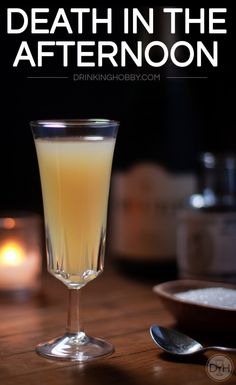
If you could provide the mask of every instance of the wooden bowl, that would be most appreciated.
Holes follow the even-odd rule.
[[[179,326],[184,328],[191,329],[198,331],[209,331],[209,333],[213,332],[222,333],[222,331],[236,334],[236,309],[220,308],[213,306],[202,304],[198,304],[181,299],[175,296],[175,294],[189,290],[218,287],[233,289],[236,289],[235,285],[213,282],[194,280],[177,280],[163,283],[154,286],[153,290],[159,297],[165,306],[175,318]]]

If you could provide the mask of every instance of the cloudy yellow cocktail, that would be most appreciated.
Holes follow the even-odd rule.
[[[43,197],[48,264],[48,270],[69,288],[69,306],[67,332],[63,336],[37,346],[36,351],[42,356],[59,359],[84,362],[110,353],[114,350],[112,344],[100,339],[87,336],[84,332],[78,317],[78,290],[98,275],[103,269],[105,246],[108,198],[113,154],[118,126],[118,122],[107,120],[51,120],[31,122],[38,159]]]
[[[106,228],[107,207],[111,168],[115,139],[99,137],[83,138],[49,139],[36,139],[36,146],[39,164],[44,204],[49,260],[48,269],[65,283],[72,286],[83,285],[88,281],[96,277],[103,267],[103,259]]]

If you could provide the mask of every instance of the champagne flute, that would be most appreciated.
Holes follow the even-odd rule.
[[[101,339],[87,336],[80,322],[79,311],[79,290],[89,282],[97,277],[103,270],[106,233],[107,209],[112,161],[117,132],[119,123],[111,120],[93,119],[85,119],[83,120],[58,120],[36,121],[30,122],[34,138],[39,166],[44,209],[48,271],[67,286],[69,290],[69,304],[67,329],[64,335],[48,342],[39,344],[36,348],[37,353],[45,357],[83,362],[112,353],[114,348],[110,343]]]

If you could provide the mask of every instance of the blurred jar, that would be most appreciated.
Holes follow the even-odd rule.
[[[178,218],[177,243],[177,255],[179,274],[180,278],[200,279],[215,280],[229,282],[236,282],[236,154],[223,154],[219,155],[211,153],[204,153],[201,158],[200,162],[199,185],[199,193],[191,195],[188,204],[188,208],[180,212]]]
[[[187,198],[195,189],[195,179],[192,174],[172,173],[168,171],[160,165],[146,162],[131,167],[128,171],[121,173],[116,173],[113,177],[111,198],[112,214],[110,221],[111,235],[110,251],[115,257],[118,264],[124,271],[144,278],[155,277],[159,275],[164,275],[170,278],[175,277],[176,273],[176,225],[177,213]]]

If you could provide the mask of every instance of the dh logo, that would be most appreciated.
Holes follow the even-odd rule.
[[[228,356],[224,355],[214,355],[207,361],[206,368],[206,372],[209,378],[217,382],[222,382],[227,380],[232,375],[234,370],[234,366],[233,362]]]

